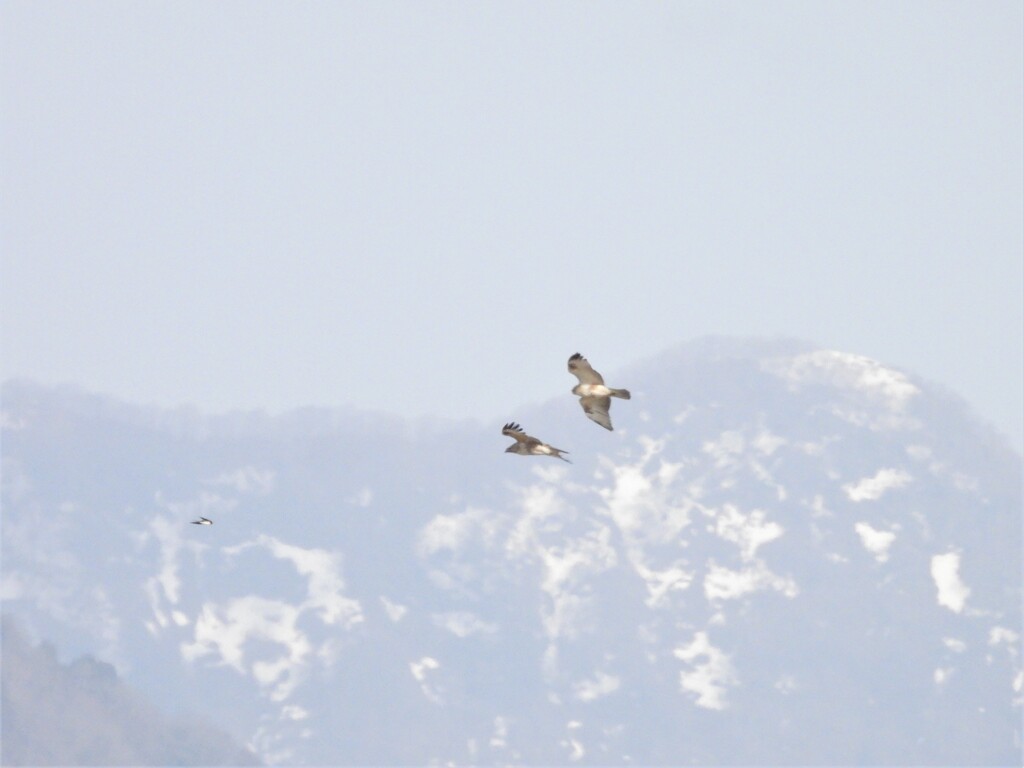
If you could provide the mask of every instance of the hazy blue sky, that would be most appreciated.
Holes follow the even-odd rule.
[[[349,404],[404,414],[513,419],[518,406],[568,391],[567,356],[578,349],[607,372],[705,334],[795,336],[913,370],[958,392],[1022,446],[1024,192],[1022,188],[1022,6],[1020,2],[526,3],[7,2],[0,5],[2,81],[2,376],[73,382],[139,402],[194,403],[209,409]]]

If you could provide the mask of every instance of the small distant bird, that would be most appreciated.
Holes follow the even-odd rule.
[[[627,389],[613,389],[605,385],[602,377],[580,353],[575,353],[568,359],[568,371],[577,377],[580,383],[572,389],[572,394],[579,396],[581,405],[587,417],[608,430],[613,430],[609,413],[611,402],[610,398],[615,397],[628,400],[632,397]]]
[[[201,517],[197,520],[192,522],[192,524],[201,525],[212,525],[213,521],[205,517]]]
[[[547,455],[556,457],[571,464],[571,462],[562,455],[568,452],[551,446],[534,437],[527,435],[517,423],[512,422],[505,425],[502,430],[502,434],[513,438],[517,441],[506,448],[506,452],[522,455]]]

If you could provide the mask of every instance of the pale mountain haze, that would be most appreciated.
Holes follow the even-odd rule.
[[[355,410],[302,409],[272,418],[252,411],[219,414],[142,407],[85,391],[11,382],[3,387],[3,606],[32,636],[50,641],[67,660],[89,653],[113,665],[125,683],[165,708],[202,718],[272,764],[1011,765],[1021,762],[1021,459],[959,399],[912,374],[860,356],[795,342],[706,339],[604,374],[632,390],[632,400],[616,403],[614,433],[589,422],[568,390],[539,406],[519,408],[490,424],[406,421]],[[570,452],[573,463],[507,454],[500,426],[512,418]],[[200,514],[215,521],[208,527],[190,525]]]

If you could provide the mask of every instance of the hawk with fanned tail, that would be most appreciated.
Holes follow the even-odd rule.
[[[568,371],[576,376],[580,383],[571,390],[573,394],[579,396],[581,405],[587,417],[608,430],[613,430],[609,413],[612,397],[630,400],[631,396],[629,390],[611,388],[605,385],[603,378],[579,352],[568,358]]]

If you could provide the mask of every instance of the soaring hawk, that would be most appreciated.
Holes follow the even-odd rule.
[[[502,430],[502,434],[514,438],[516,442],[507,447],[506,452],[522,455],[547,455],[556,457],[570,463],[562,454],[567,452],[553,447],[532,436],[527,435],[517,423],[512,422],[505,425]]]
[[[602,377],[579,352],[568,358],[568,371],[576,376],[580,383],[571,390],[573,394],[579,396],[581,405],[587,417],[608,430],[613,430],[609,413],[611,402],[610,398],[615,397],[628,400],[632,397],[628,390],[611,388],[605,385]]]

